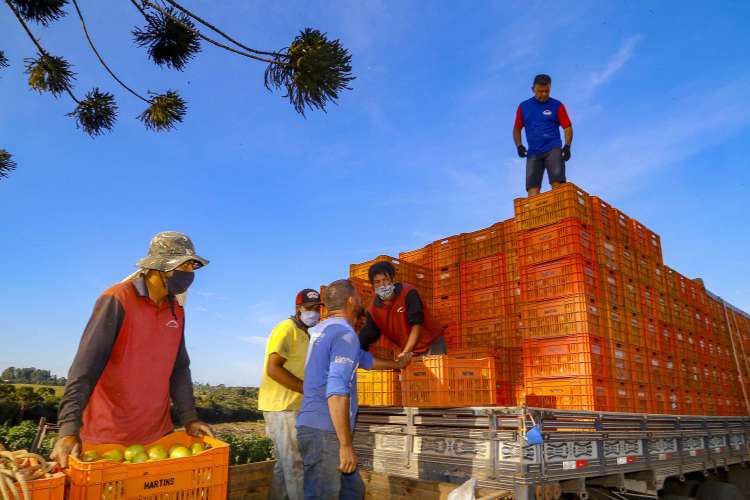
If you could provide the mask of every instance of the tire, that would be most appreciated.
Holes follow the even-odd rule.
[[[700,480],[688,479],[682,483],[676,480],[670,480],[665,486],[663,490],[663,495],[668,495],[690,497],[694,497],[698,487],[702,484]],[[715,500],[719,499],[711,499]]]
[[[695,495],[698,500],[744,500],[744,496],[736,486],[727,483],[719,482],[709,481],[700,485]]]

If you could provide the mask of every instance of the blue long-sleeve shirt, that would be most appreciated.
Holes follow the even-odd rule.
[[[358,367],[372,369],[373,356],[361,349],[358,336],[351,326],[342,318],[331,318],[309,329],[310,339],[305,370],[304,385],[304,393],[301,410],[297,420],[297,427],[304,426],[335,432],[327,403],[328,398],[335,395],[350,397],[350,428],[353,432],[358,408],[356,372]]]

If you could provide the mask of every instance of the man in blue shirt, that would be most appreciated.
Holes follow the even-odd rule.
[[[364,485],[357,469],[357,459],[353,446],[353,432],[358,408],[357,397],[357,368],[370,369],[397,369],[406,366],[411,358],[410,354],[395,361],[378,359],[361,349],[357,334],[353,328],[363,313],[362,300],[350,280],[338,280],[330,284],[325,290],[324,303],[329,312],[329,318],[309,330],[310,337],[303,389],[304,393],[302,405],[297,421],[297,435],[304,466],[304,499],[333,499],[360,500],[364,498]]]
[[[573,136],[572,125],[564,105],[559,101],[550,97],[551,79],[548,75],[540,74],[535,77],[532,88],[534,97],[522,102],[518,107],[513,132],[513,138],[520,158],[526,158],[526,189],[529,196],[539,194],[545,169],[548,174],[549,181],[553,189],[566,182],[565,164],[571,157],[570,149]],[[521,131],[525,127],[528,149],[522,144]],[[563,146],[559,131],[560,126],[565,130],[565,145]]]

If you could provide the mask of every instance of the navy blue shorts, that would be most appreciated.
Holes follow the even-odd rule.
[[[550,184],[553,182],[566,183],[565,168],[565,162],[563,161],[561,148],[555,148],[545,153],[527,157],[526,166],[526,187],[527,191],[532,188],[541,188],[544,172],[547,171]]]

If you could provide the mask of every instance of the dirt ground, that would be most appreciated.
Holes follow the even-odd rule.
[[[265,436],[265,423],[262,421],[250,422],[236,422],[213,424],[212,427],[216,433],[230,433],[234,435],[253,434]]]

